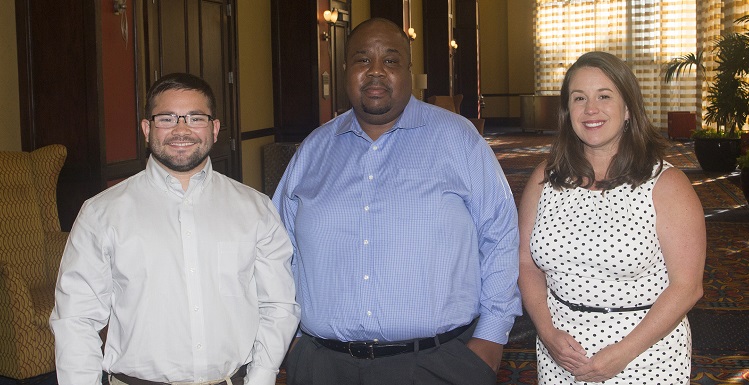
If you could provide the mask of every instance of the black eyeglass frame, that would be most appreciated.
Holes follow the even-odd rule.
[[[197,113],[194,114],[179,115],[173,114],[158,114],[152,115],[150,120],[156,123],[155,118],[158,116],[170,116],[175,118],[175,122],[173,126],[167,127],[156,127],[159,128],[171,128],[176,127],[179,123],[180,118],[182,118],[187,126],[191,128],[206,128],[204,127],[193,127],[190,122],[189,117],[196,116],[205,116],[208,118],[208,122],[214,121],[216,119],[209,114]],[[210,126],[209,123],[206,127]]]

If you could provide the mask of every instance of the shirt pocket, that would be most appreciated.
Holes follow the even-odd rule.
[[[440,176],[431,169],[422,169],[402,168],[397,170],[389,186],[388,191],[384,193],[386,204],[391,207],[393,216],[401,221],[416,222],[429,221],[439,208],[444,188],[444,182]]]
[[[245,296],[248,291],[253,271],[255,256],[255,246],[250,242],[218,242],[218,281],[219,291],[221,295],[231,297],[238,297]]]

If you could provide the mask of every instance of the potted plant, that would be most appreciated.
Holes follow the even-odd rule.
[[[737,158],[738,166],[740,170],[740,177],[741,187],[746,200],[749,202],[749,150],[747,150],[744,155]]]
[[[741,129],[749,115],[749,83],[745,78],[749,71],[749,35],[746,31],[722,34],[710,50],[715,52],[717,66],[715,80],[710,84],[705,98],[707,104],[704,122],[717,124],[717,129],[707,128],[696,130],[693,134],[695,153],[702,169],[706,171],[733,171],[736,166],[736,159],[740,154],[740,137]],[[703,50],[696,53],[688,54],[671,60],[665,68],[665,81],[670,82],[694,66],[704,76]],[[746,23],[749,19],[749,15],[737,19],[735,23]]]

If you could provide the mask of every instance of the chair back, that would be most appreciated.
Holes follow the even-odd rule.
[[[60,232],[56,193],[58,177],[66,157],[66,148],[61,145],[49,145],[30,152],[12,151],[0,151],[0,261],[7,263],[15,268],[32,288],[48,283],[50,278],[46,266],[47,262],[45,251],[45,232]]]

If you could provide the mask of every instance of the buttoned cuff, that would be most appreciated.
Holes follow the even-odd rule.
[[[510,332],[514,324],[514,320],[509,322],[506,319],[494,317],[490,314],[482,314],[478,320],[477,326],[472,337],[482,339],[504,345],[508,342]]]

